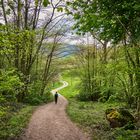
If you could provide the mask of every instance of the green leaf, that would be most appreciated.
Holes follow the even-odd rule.
[[[58,7],[57,10],[59,12],[63,12],[63,8],[62,7]]]
[[[35,0],[35,4],[37,7],[38,3],[38,0]]]
[[[10,10],[9,8],[6,12],[7,15],[10,15]]]
[[[50,4],[49,0],[44,0],[43,3],[44,7],[45,7],[49,6],[47,5]]]
[[[134,9],[138,11],[139,9],[140,11],[140,4],[135,4],[133,7]]]

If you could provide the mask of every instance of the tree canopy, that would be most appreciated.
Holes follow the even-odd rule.
[[[77,32],[80,33],[90,32],[91,34],[96,35],[97,34],[100,38],[101,39],[110,41],[116,43],[123,40],[124,37],[129,38],[130,43],[131,42],[135,42],[135,43],[139,42],[140,36],[140,28],[139,24],[140,16],[139,18],[140,12],[140,6],[139,1],[135,0],[128,0],[130,1],[122,0],[93,0],[95,1],[89,0],[73,0],[75,1],[70,2],[72,1],[67,2],[68,8],[66,9],[68,13],[72,15],[76,22],[74,28],[78,30]]]

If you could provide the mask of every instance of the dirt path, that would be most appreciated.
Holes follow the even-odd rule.
[[[89,140],[89,138],[79,130],[75,124],[73,124],[67,116],[65,112],[66,106],[68,103],[66,99],[63,96],[59,95],[58,101],[58,105],[53,102],[43,106],[39,107],[34,113],[30,121],[28,128],[25,133],[25,138],[24,136],[23,140]],[[63,86],[52,91],[53,94],[57,91],[67,86],[68,84],[68,83],[63,81]]]

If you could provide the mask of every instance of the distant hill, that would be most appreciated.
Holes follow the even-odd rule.
[[[75,54],[75,53],[79,52],[79,48],[75,45],[67,45],[65,46],[64,46],[62,50],[61,49],[60,53],[61,51],[60,56],[66,56],[64,57],[71,55]]]

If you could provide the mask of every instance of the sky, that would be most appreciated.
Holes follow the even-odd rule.
[[[76,32],[72,30],[72,27],[74,23],[74,19],[73,21],[72,17],[69,16],[64,13],[66,12],[62,11],[64,12],[57,12],[57,11],[56,9],[54,16],[54,18],[58,17],[59,16],[60,16],[60,17],[55,20],[56,23],[59,19],[60,20],[61,18],[61,21],[59,22],[59,26],[60,25],[64,24],[65,28],[69,29],[68,30],[65,34],[66,35],[62,38],[61,42],[65,43],[66,44],[74,45],[85,44],[94,44],[95,42],[95,41],[92,36],[88,35],[90,34],[84,36],[80,36],[76,34]],[[42,8],[42,10],[40,14],[40,18],[38,18],[42,21],[45,20],[46,16],[47,13],[47,16],[51,16],[52,11],[52,7],[50,4],[49,6]],[[53,0],[53,3],[54,5],[58,3],[59,0]],[[65,4],[63,1],[61,4],[60,2],[60,6],[63,6],[64,8]],[[65,15],[64,14],[66,15],[63,18],[62,20],[61,17],[62,19],[62,16],[59,15]],[[88,40],[87,38],[88,36]]]
[[[59,26],[65,25],[61,28],[66,28],[67,31],[64,36],[61,40],[61,42],[65,43],[66,44],[74,45],[85,44],[94,44],[95,42],[95,40],[88,34],[87,34],[84,36],[82,36],[76,35],[76,32],[72,30],[72,27],[74,23],[74,21],[71,16],[66,15],[64,11],[62,12],[57,12],[56,10],[53,18],[55,19],[52,25],[56,23],[57,21],[61,19],[61,22],[60,20],[56,27],[61,27]],[[43,25],[45,21],[47,16],[47,20],[51,15],[52,11],[52,6],[50,5],[46,7],[44,7],[42,8],[39,18],[40,21],[38,26],[42,26],[42,23]],[[0,23],[4,24],[3,18],[1,18],[1,12],[0,14]],[[51,0],[53,1],[53,5],[57,4],[59,0]],[[62,1],[59,5],[64,7],[65,5],[64,1],[63,3]],[[59,15],[63,15],[63,19],[62,16]],[[30,0],[33,1],[35,0]],[[56,18],[57,17],[59,18]],[[50,27],[51,29],[51,26]]]

